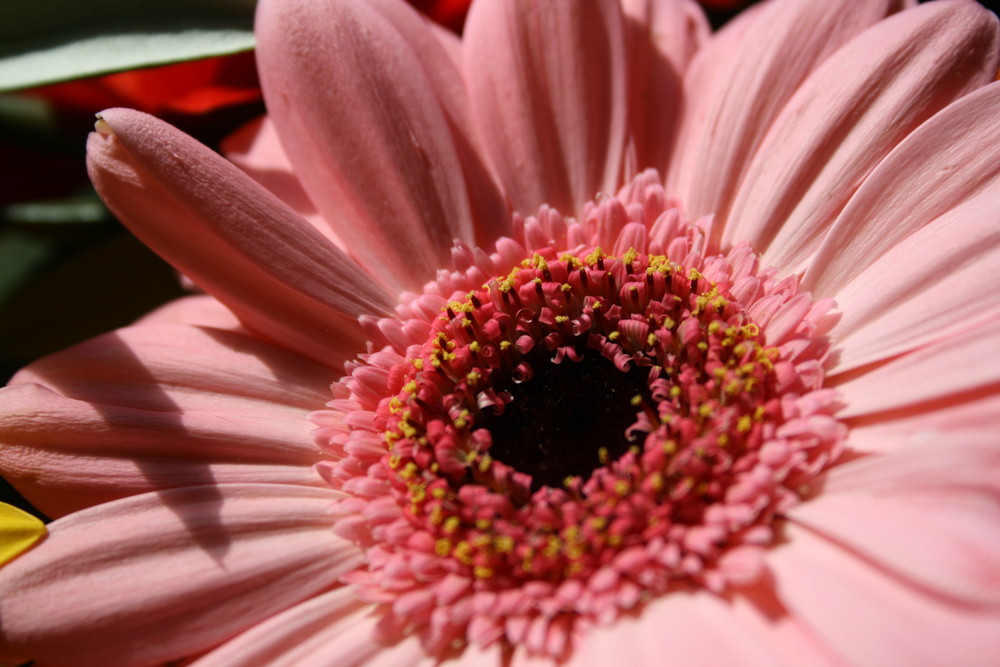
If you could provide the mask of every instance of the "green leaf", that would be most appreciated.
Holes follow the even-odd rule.
[[[0,0],[0,91],[13,90],[108,73],[238,52],[253,48],[253,16],[256,0],[171,0],[159,2],[137,2],[133,0]]]

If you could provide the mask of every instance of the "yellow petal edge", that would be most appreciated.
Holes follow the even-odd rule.
[[[34,516],[14,506],[0,502],[0,567],[28,550],[48,534],[45,524]]]

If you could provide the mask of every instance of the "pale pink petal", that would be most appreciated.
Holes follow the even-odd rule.
[[[626,58],[623,23],[618,0],[600,0],[584,3],[573,0],[481,0],[473,5],[466,24],[464,41],[465,71],[475,121],[500,181],[516,210],[531,214],[544,202],[554,207],[571,216],[600,191],[611,193],[617,191],[626,127]]]
[[[752,612],[742,608],[738,615],[728,602],[704,590],[695,592],[675,591],[646,604],[634,614],[624,616],[608,626],[595,628],[582,637],[569,662],[573,667],[603,667],[607,665],[624,664],[640,667],[664,665],[665,656],[669,656],[670,664],[712,667],[781,665],[812,664],[823,665],[823,662],[809,663],[805,658],[819,656],[816,649],[798,657],[803,660],[785,663],[771,644],[779,631],[775,630],[773,635],[756,633],[754,626],[740,617]]]
[[[838,218],[802,278],[807,289],[822,296],[838,294],[844,286],[888,249],[921,227],[985,192],[1000,190],[1000,83],[995,82],[969,94],[948,106],[922,125],[896,147],[865,180]],[[970,226],[996,228],[998,206],[995,198],[981,201],[979,207],[963,210],[979,219]]]
[[[283,203],[226,160],[173,127],[139,112],[115,108],[102,113],[102,131],[91,134],[88,144],[88,164],[92,180],[113,211],[140,239],[232,310],[250,328],[294,350],[335,367],[357,354],[367,338],[355,323],[358,315],[389,312],[389,298],[344,254]]]
[[[969,326],[959,333],[892,360],[865,372],[849,373],[833,382],[847,406],[838,416],[844,418],[873,414],[889,410],[910,408],[920,411],[935,407],[928,404],[934,401],[948,400],[955,396],[996,387],[1000,380],[1000,317],[994,317]]]
[[[626,175],[626,179],[648,167],[663,171],[668,163],[681,105],[681,82],[687,66],[694,54],[708,38],[710,29],[700,6],[692,0],[624,0],[621,5],[625,21],[629,82],[629,128],[628,149],[631,154],[625,158],[634,162]]]
[[[970,446],[953,437],[943,444],[909,448],[890,455],[870,457],[838,466],[815,482],[823,491],[818,497],[786,512],[788,518],[850,549],[917,586],[950,597],[960,603],[1000,606],[1000,493],[1000,448],[995,441],[988,446]]]
[[[209,409],[226,406],[253,410],[297,413],[319,409],[329,400],[329,385],[337,376],[326,368],[292,352],[238,332],[174,324],[160,324],[125,328],[100,336],[34,362],[14,376],[12,383],[37,382],[69,398],[148,410]]]
[[[415,49],[377,7],[386,3],[338,2],[322,3],[301,0],[289,2],[260,2],[256,16],[257,53],[265,98],[282,143],[312,201],[360,263],[394,292],[418,288],[447,262],[453,239],[475,242],[474,223],[460,157],[449,126],[449,119]],[[439,66],[450,68],[453,64],[432,34],[425,28],[426,43],[437,50]]]
[[[1,390],[3,417],[0,438],[5,450],[0,466],[6,478],[48,516],[57,516],[102,502],[157,489],[220,482],[257,482],[316,485],[322,482],[311,466],[322,457],[312,438],[308,414],[328,400],[330,375],[324,368],[287,351],[237,333],[173,325],[128,328],[98,338],[32,364],[14,377],[12,386]]]
[[[0,441],[5,447],[0,469],[6,479],[46,515],[57,516],[114,499],[158,489],[222,482],[266,482],[303,485],[321,485],[321,480],[311,466],[321,458],[319,450],[311,444],[311,426],[302,413],[215,407],[204,410],[147,410],[89,403],[66,398],[33,383],[0,389],[4,407]]]
[[[866,30],[825,61],[803,83],[770,128],[738,188],[722,239],[727,244],[745,240],[763,252],[763,263],[797,271],[818,247],[826,231],[871,170],[905,137],[927,119],[953,101],[993,80],[1000,55],[997,18],[975,2],[937,2],[924,4],[892,16]]]
[[[942,665],[960,665],[971,667],[993,666],[1000,651],[1000,614],[998,610],[953,604],[942,598],[912,587],[859,556],[791,522],[783,531],[788,543],[771,551],[768,557],[778,596],[790,612],[798,616],[814,633],[852,665],[905,665],[915,667],[936,667]]]
[[[728,216],[733,197],[753,155],[776,117],[806,77],[845,42],[898,8],[898,0],[810,2],[787,0],[770,3],[738,16],[699,51],[688,70],[685,85],[686,106],[679,144],[667,178],[667,192],[680,198],[689,217],[694,218],[714,213],[720,222]]]
[[[165,662],[203,651],[239,632],[333,585],[341,575],[362,562],[358,548],[333,535],[326,511],[337,494],[333,491],[276,485],[228,485],[171,490],[134,497],[83,511],[50,524],[47,540],[0,570],[0,615],[3,619],[3,646],[50,665],[142,665]]]
[[[854,251],[854,247],[870,248],[883,237],[866,238],[867,234],[859,230],[839,254],[859,260],[854,277],[838,290],[835,297],[842,316],[830,334],[839,343],[834,371],[839,373],[910,350],[977,324],[1000,311],[1000,291],[989,287],[996,277],[1000,259],[1000,187],[965,202],[904,239],[870,264],[857,254],[867,254],[867,250]],[[902,231],[902,223],[893,226],[894,230]],[[892,189],[887,189],[885,198],[891,198]],[[1000,118],[1000,105],[995,114]]]
[[[234,331],[245,331],[237,317],[216,299],[207,295],[198,294],[179,298],[169,302],[157,308],[136,321],[136,325],[181,324],[203,326]]]
[[[257,625],[194,662],[191,667],[257,667],[265,664],[271,667],[342,666],[386,664],[403,666],[417,664],[423,656],[419,642],[414,636],[392,647],[375,640],[375,627],[379,619],[373,605],[360,602],[356,592],[350,587],[341,587],[325,593],[289,609]]]
[[[850,419],[850,449],[863,452],[886,453],[917,445],[938,444],[946,448],[954,441],[989,443],[997,441],[996,426],[1000,421],[1000,392],[986,390],[976,395],[961,395],[950,401],[939,401],[930,409],[924,404],[918,409],[901,410],[888,416],[884,414]]]
[[[295,173],[282,146],[273,122],[269,116],[263,116],[243,126],[222,141],[221,148],[226,157],[255,180],[277,196],[341,249],[346,249],[332,228],[318,212]]]

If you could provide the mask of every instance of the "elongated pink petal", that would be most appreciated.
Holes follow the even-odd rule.
[[[403,666],[417,664],[423,656],[419,641],[414,636],[394,647],[382,644],[374,638],[378,618],[373,605],[359,602],[356,591],[349,587],[342,587],[323,594],[300,604],[254,627],[194,662],[192,667],[256,667],[262,665],[277,667],[300,667],[316,665],[354,666],[380,664]]]
[[[461,163],[442,104],[421,63],[421,57],[382,13],[367,3],[340,1],[324,3],[299,0],[288,2],[261,2],[256,17],[261,80],[268,109],[295,170],[317,208],[362,265],[394,292],[418,288],[447,262],[453,239],[475,242],[475,229]],[[427,43],[437,48],[442,68],[453,64],[427,29]]]
[[[271,481],[277,483],[315,485],[321,482],[311,466],[320,459],[320,450],[313,444],[308,414],[328,400],[330,374],[325,368],[295,354],[238,333],[176,325],[158,325],[119,330],[35,362],[14,377],[13,386],[0,391],[3,418],[0,437],[6,451],[0,465],[6,477],[41,510],[53,517],[101,502],[156,489],[219,482]]]
[[[37,382],[70,398],[148,410],[211,409],[214,404],[266,411],[287,407],[293,412],[318,409],[329,400],[329,385],[335,377],[332,372],[306,358],[255,338],[235,332],[193,326],[166,324],[128,327],[90,340],[32,363],[13,377],[12,383]]]
[[[169,302],[152,311],[135,322],[139,325],[182,324],[209,327],[234,331],[245,331],[237,317],[216,299],[207,295],[198,294],[179,298]]]
[[[853,0],[826,2],[785,1],[774,2],[739,16],[700,50],[689,68],[685,85],[686,108],[679,144],[667,178],[667,192],[680,198],[688,215],[693,218],[714,213],[719,221],[726,219],[737,188],[755,152],[773,122],[801,83],[833,52],[863,30],[899,8],[899,1],[857,2]]]
[[[889,455],[868,458],[838,466],[826,474],[821,496],[787,511],[787,517],[843,545],[918,586],[949,597],[960,603],[1000,606],[1000,477],[1000,449],[993,442],[988,446],[969,446],[952,436],[946,445],[915,447]],[[861,483],[854,479],[856,467]]]
[[[947,448],[952,441],[988,444],[996,441],[996,424],[1000,422],[1000,393],[986,390],[979,395],[962,395],[951,401],[940,401],[929,408],[924,404],[917,410],[903,410],[887,418],[885,414],[850,419],[850,448],[861,452],[890,453],[907,447],[934,444]]]
[[[822,296],[837,294],[851,280],[888,249],[923,226],[987,191],[1000,190],[1000,82],[995,82],[969,94],[948,106],[918,128],[892,151],[865,180],[838,218],[809,266],[803,279],[806,288]],[[977,226],[995,228],[997,206],[994,199],[983,199],[978,207],[963,210],[979,219]]]
[[[681,665],[701,665],[705,667],[723,667],[731,665],[764,666],[786,665],[790,667],[797,663],[785,662],[768,644],[774,637],[754,633],[754,625],[748,625],[743,617],[749,612],[742,603],[740,612],[735,612],[731,603],[705,591],[692,592],[676,591],[643,606],[638,614],[626,616],[607,626],[596,628],[583,637],[569,663],[575,667],[601,667],[611,664],[624,664],[648,667],[664,664],[664,652],[668,650],[671,663]],[[802,654],[798,658],[803,661],[808,654]]]
[[[700,6],[692,0],[674,2],[667,0],[623,0],[622,7],[625,23],[628,58],[629,92],[628,103],[629,117],[628,160],[634,161],[625,179],[647,168],[655,168],[662,173],[668,163],[678,121],[683,75],[693,55],[708,38],[710,30]]]
[[[1000,381],[1000,365],[997,361],[1000,344],[1000,316],[970,326],[959,333],[897,358],[866,372],[859,372],[841,380],[836,386],[847,406],[838,416],[845,418],[867,415],[895,409],[927,410],[933,401],[948,400],[954,396],[995,387]]]
[[[838,356],[833,370],[838,373],[899,354],[976,325],[981,320],[1000,313],[1000,291],[981,287],[991,284],[1000,265],[1000,227],[997,223],[1000,206],[999,188],[966,202],[904,239],[872,263],[858,271],[855,277],[837,292],[836,299],[843,316],[831,333],[838,342]],[[868,248],[876,239],[862,239],[866,234],[860,233],[848,246]],[[844,255],[856,254],[845,248]]]
[[[763,255],[764,263],[796,271],[819,246],[826,231],[868,174],[904,137],[949,103],[990,82],[996,73],[1000,55],[997,18],[975,2],[930,2],[890,17],[864,31],[809,76],[773,123],[738,188],[723,237],[724,243],[751,242]]]
[[[465,74],[470,93],[473,115],[499,179],[516,210],[531,214],[544,202],[571,216],[600,191],[609,193],[617,191],[626,127],[626,56],[621,11],[617,0],[601,0],[583,3],[573,0],[481,0],[472,6],[464,32]]]
[[[332,533],[326,511],[336,492],[278,485],[224,485],[172,490],[138,496],[86,510],[50,524],[46,541],[0,570],[0,614],[3,620],[3,646],[50,665],[143,665],[166,662],[209,649],[238,632],[334,584],[341,575],[361,562],[359,550]]]
[[[365,337],[355,322],[358,315],[389,312],[389,298],[347,257],[294,212],[233,165],[173,127],[139,112],[115,108],[102,113],[104,131],[91,134],[88,144],[88,164],[92,180],[115,214],[144,242],[232,310],[250,328],[294,350],[337,368],[363,348]]]
[[[221,148],[226,157],[293,209],[338,247],[346,249],[333,229],[319,213],[296,175],[279,139],[273,122],[268,115],[249,123],[224,139]]]
[[[786,606],[809,626],[812,632],[843,657],[847,665],[905,665],[917,667],[933,667],[945,664],[959,664],[971,667],[989,667],[1000,653],[1000,614],[996,610],[954,604],[902,582],[863,558],[790,522],[784,532],[788,543],[771,551],[768,558],[779,597]]]
[[[321,456],[311,444],[311,429],[304,412],[296,414],[216,406],[203,410],[145,410],[71,400],[31,382],[0,390],[4,407],[0,441],[5,447],[0,469],[6,479],[46,515],[57,516],[108,501],[153,490],[220,482],[267,482],[313,486],[323,483],[311,467]]]

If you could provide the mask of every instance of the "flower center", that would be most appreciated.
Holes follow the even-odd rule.
[[[334,508],[335,530],[366,548],[370,563],[350,577],[364,597],[385,604],[387,624],[426,630],[428,650],[437,651],[454,641],[522,641],[515,628],[534,623],[602,622],[650,597],[681,587],[702,586],[718,591],[752,582],[761,573],[763,549],[772,541],[771,521],[798,500],[808,481],[838,454],[845,430],[834,418],[836,394],[821,387],[828,344],[818,333],[831,302],[812,303],[792,279],[778,280],[772,270],[760,270],[751,249],[741,245],[724,254],[707,252],[705,229],[684,223],[654,186],[633,189],[593,207],[578,226],[567,225],[547,209],[523,223],[522,244],[500,241],[496,255],[480,257],[464,274],[442,275],[424,296],[400,307],[402,318],[378,323],[389,345],[367,356],[335,390],[339,424],[319,429],[319,438],[335,459],[320,468],[331,484],[350,494]],[[609,237],[602,224],[618,216],[618,233]],[[607,242],[624,249],[611,256],[600,249]],[[550,647],[534,651],[559,657]]]
[[[478,423],[491,437],[490,456],[516,470],[531,476],[531,492],[544,486],[561,487],[567,478],[588,479],[594,470],[621,457],[637,439],[627,437],[626,431],[635,421],[635,408],[630,401],[636,396],[649,395],[645,383],[648,372],[638,368],[620,371],[596,350],[585,349],[577,362],[553,363],[550,354],[535,352],[526,355],[524,363],[532,368],[532,378],[522,383],[497,378],[496,389],[512,398],[500,415],[493,409],[482,410]]]

